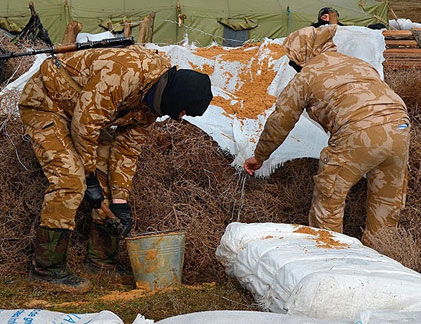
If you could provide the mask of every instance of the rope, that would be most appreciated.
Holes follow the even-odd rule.
[[[292,31],[292,23],[291,12],[289,6],[287,6],[287,10],[288,20],[290,33],[292,33],[293,29]]]

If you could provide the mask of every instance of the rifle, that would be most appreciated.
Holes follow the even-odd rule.
[[[69,52],[88,49],[95,48],[118,47],[122,47],[134,44],[134,37],[121,37],[119,38],[114,38],[106,39],[98,41],[90,41],[86,42],[63,45],[53,46],[48,48],[36,49],[29,49],[25,52],[15,53],[17,52],[7,52],[4,54],[0,54],[0,60],[19,57],[26,56],[35,55],[45,53],[53,54]]]

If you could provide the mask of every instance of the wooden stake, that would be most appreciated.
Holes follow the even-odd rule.
[[[149,17],[148,22],[148,31],[147,42],[150,43],[152,42],[154,26],[154,21],[156,13],[154,12],[153,12],[147,17]]]
[[[130,20],[126,20],[125,22],[124,31],[123,30],[124,37],[129,37],[131,34],[131,26],[130,22],[131,22]]]
[[[82,24],[76,21],[70,21],[66,28],[62,41],[63,46],[64,45],[67,44],[71,44],[76,42],[76,38],[78,34],[82,29]]]
[[[136,43],[145,44],[148,30],[149,18],[149,16],[147,16],[140,22],[139,27],[139,31]]]

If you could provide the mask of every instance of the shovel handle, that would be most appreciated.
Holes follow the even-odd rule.
[[[101,207],[100,207],[104,213],[105,213],[107,217],[111,219],[116,220],[119,222],[120,222],[118,218],[110,209],[104,202],[103,200],[101,203]]]

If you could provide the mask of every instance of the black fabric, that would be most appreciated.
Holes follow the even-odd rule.
[[[301,72],[302,68],[301,66],[294,62],[295,61],[290,60],[289,63],[289,65],[295,69],[297,73]]]
[[[316,28],[317,28],[324,25],[328,25],[330,23],[327,21],[321,20],[316,23],[312,23],[311,26],[312,26]],[[345,25],[339,22],[338,21],[338,25],[341,26],[345,26]]]
[[[377,30],[382,29],[386,29],[386,26],[384,24],[380,23],[375,23],[377,24],[371,24],[366,27],[372,29]]]
[[[178,119],[180,114],[184,109],[187,116],[201,116],[206,110],[213,97],[211,90],[211,83],[208,75],[196,71],[184,69],[169,71],[167,84],[163,92],[161,102],[161,111],[162,115],[167,115],[174,119]]]
[[[99,182],[95,174],[91,172],[86,178],[86,182],[87,188],[85,192],[84,199],[88,202],[89,202],[92,207],[96,209],[100,208],[101,204],[104,199],[103,192]]]
[[[122,237],[126,237],[129,233],[132,227],[132,223],[131,208],[129,204],[127,203],[113,203],[111,204],[110,205],[110,209],[119,219],[122,225],[122,231],[121,235]]]
[[[314,23],[313,23],[310,25],[316,28],[320,27],[321,26],[329,24],[329,23],[330,22],[326,21],[320,19],[318,22]]]
[[[145,97],[145,99],[149,108],[154,112],[156,113],[156,111],[153,104],[153,101],[157,87],[157,83],[155,83],[147,93]]]

